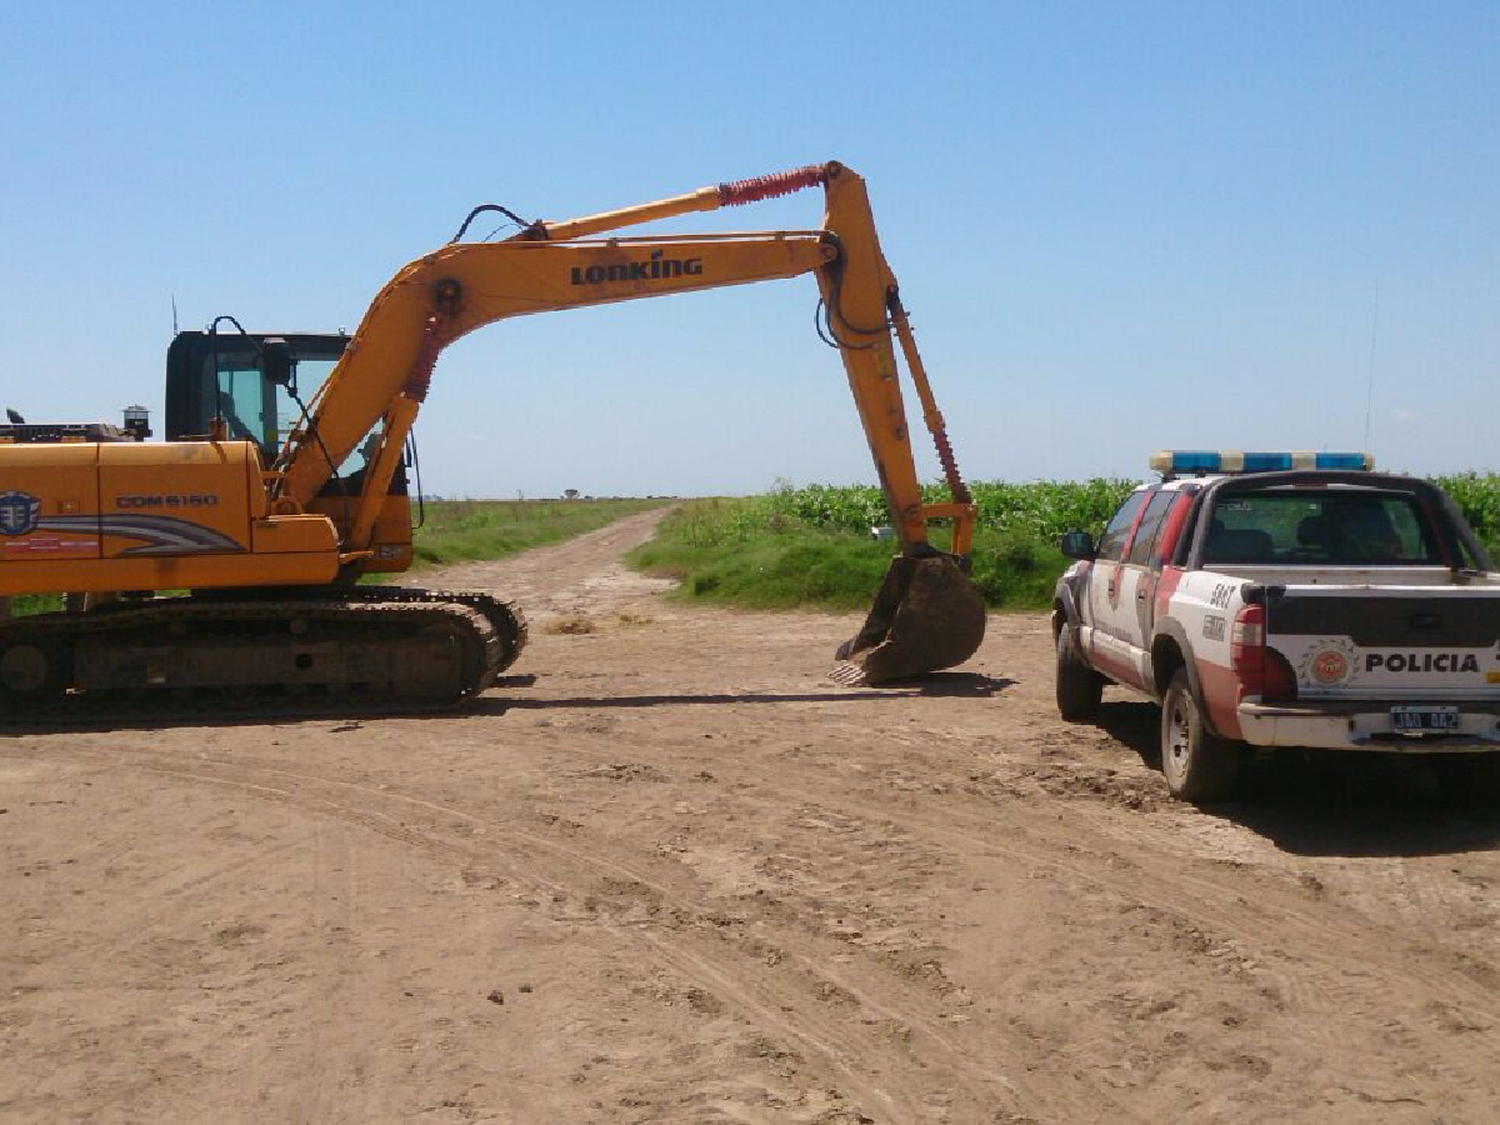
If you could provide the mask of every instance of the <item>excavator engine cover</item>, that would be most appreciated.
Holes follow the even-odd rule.
[[[955,560],[947,555],[925,557],[897,556],[890,566],[866,622],[858,634],[836,651],[840,663],[831,674],[834,679],[845,684],[878,684],[913,677],[962,663],[978,649],[985,632],[986,614],[983,599]]]

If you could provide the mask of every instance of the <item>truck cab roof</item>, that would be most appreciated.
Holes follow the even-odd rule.
[[[1451,569],[1491,570],[1490,559],[1451,500],[1432,482],[1406,475],[1343,470],[1301,469],[1284,471],[1174,476],[1141,489],[1197,493],[1192,520],[1184,532],[1173,561],[1190,569],[1227,565],[1254,566],[1439,566]]]

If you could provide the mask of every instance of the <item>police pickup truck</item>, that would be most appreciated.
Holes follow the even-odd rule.
[[[1161,758],[1169,791],[1181,799],[1202,804],[1235,796],[1246,746],[1345,749],[1429,755],[1443,789],[1467,796],[1500,795],[1500,576],[1449,497],[1425,480],[1375,472],[1365,454],[1182,452],[1155,453],[1149,463],[1163,478],[1132,491],[1095,542],[1086,531],[1068,532],[1062,553],[1076,560],[1057,583],[1053,613],[1059,711],[1072,722],[1095,716],[1106,681],[1137,691],[1162,704]]]

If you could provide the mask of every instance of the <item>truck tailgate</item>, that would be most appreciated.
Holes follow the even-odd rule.
[[[1459,700],[1500,702],[1500,585],[1424,587],[1298,585],[1266,588],[1266,644],[1285,658],[1297,680],[1299,699]]]

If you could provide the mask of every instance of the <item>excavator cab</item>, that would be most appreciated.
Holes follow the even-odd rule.
[[[188,331],[177,334],[168,350],[166,380],[166,440],[175,441],[199,440],[218,431],[227,439],[252,441],[257,447],[264,465],[271,465],[294,428],[303,423],[301,403],[311,403],[348,347],[350,337],[341,334],[210,332]],[[411,517],[405,461],[397,464],[381,505],[369,556],[360,563],[360,572],[405,570],[411,558]],[[367,464],[365,446],[348,454],[306,509],[330,517],[344,539],[352,523],[354,510],[363,494]]]
[[[280,334],[186,331],[175,336],[167,354],[165,436],[168,441],[200,439],[212,431],[215,417],[224,419],[230,439],[255,441],[264,461],[269,464],[301,414],[292,393],[306,401],[312,397],[348,347],[347,335]]]

